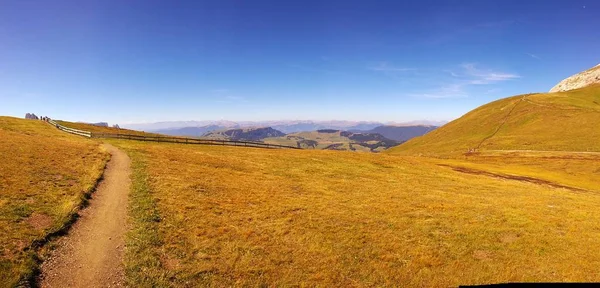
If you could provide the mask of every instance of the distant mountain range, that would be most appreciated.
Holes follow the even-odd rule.
[[[364,131],[373,129],[379,126],[415,126],[419,125],[434,126],[439,126],[447,123],[443,121],[415,121],[403,123],[389,123],[362,121],[313,121],[309,120],[287,121],[246,121],[236,122],[224,121],[175,121],[140,124],[127,124],[121,125],[121,127],[135,130],[180,136],[199,136],[209,131],[239,128],[262,127],[271,127],[287,134],[305,131],[314,131],[322,129],[330,129],[350,131]]]
[[[403,142],[387,138],[378,133],[357,132],[353,132],[334,129],[321,129],[314,131],[306,131],[286,134],[271,127],[260,127],[258,128],[239,128],[219,130],[208,132],[202,135],[202,138],[223,140],[246,141],[258,141],[267,143],[284,145],[307,149],[340,150],[379,152],[394,146],[398,145]],[[408,137],[407,135],[420,135],[436,127],[433,126],[416,126],[402,127],[380,126],[373,129],[374,130],[381,131],[404,139]],[[197,133],[203,128],[197,127],[190,132]],[[181,133],[188,131],[188,128],[176,130]]]
[[[195,127],[191,127],[175,128],[155,130],[151,131],[151,132],[168,135],[175,136],[181,136],[200,137],[209,132],[227,129],[228,128],[224,126],[212,125],[206,125],[208,126]]]
[[[402,143],[394,140],[388,139],[381,135],[376,133],[356,133],[332,129],[322,129],[316,131],[292,133],[278,137],[265,138],[263,142],[268,143],[292,146],[305,149],[340,150],[360,151],[371,152],[379,152]]]
[[[247,141],[261,141],[266,138],[273,137],[279,137],[287,135],[277,130],[270,127],[262,127],[260,128],[232,129],[216,131],[209,132],[201,136],[204,138],[217,139],[224,140]]]
[[[415,137],[421,136],[437,128],[437,126],[426,125],[408,126],[400,126],[382,125],[369,130],[350,130],[351,132],[374,133],[380,134],[386,138],[401,142],[404,142],[411,139]]]
[[[244,128],[232,128],[216,125],[210,125],[198,127],[188,127],[172,129],[154,130],[155,133],[177,136],[187,136],[227,140],[248,141],[262,141],[268,138],[268,142],[296,146],[304,148],[347,150],[356,150],[355,148],[361,146],[373,151],[379,151],[399,144],[415,137],[423,135],[437,128],[437,126],[426,125],[404,126],[383,125],[372,127],[375,123],[360,123],[348,127],[352,129],[345,130],[337,128],[323,128],[324,124],[306,123],[295,123],[288,125],[276,125],[272,127]],[[335,142],[329,138],[331,133],[337,134]],[[343,123],[329,123],[339,125]],[[322,143],[328,143],[325,147]]]

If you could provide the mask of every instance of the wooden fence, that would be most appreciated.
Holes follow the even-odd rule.
[[[91,133],[93,138],[108,138],[132,140],[155,142],[175,143],[184,144],[216,145],[227,146],[255,147],[258,148],[281,149],[302,149],[297,147],[265,143],[261,142],[243,141],[222,140],[178,137],[162,136],[152,136],[128,134]]]
[[[52,120],[48,120],[48,123],[63,131],[74,134],[90,138],[104,138],[121,139],[142,141],[186,144],[213,145],[249,147],[275,149],[302,149],[297,147],[282,145],[265,143],[261,142],[243,141],[222,140],[194,138],[178,137],[167,136],[149,135],[121,134],[119,133],[98,133],[80,130],[67,127],[61,125]]]
[[[73,134],[74,134],[90,138],[92,137],[92,132],[75,129],[63,126],[59,124],[53,120],[50,119],[46,121],[51,124],[60,130]]]

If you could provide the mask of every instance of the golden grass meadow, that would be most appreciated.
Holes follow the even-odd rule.
[[[61,132],[43,121],[27,120],[0,116],[0,287],[11,287],[33,276],[34,271],[37,267],[34,244],[44,240],[50,234],[59,231],[72,220],[73,216],[90,192],[101,175],[108,156],[105,152],[100,150],[98,144],[80,137]]]
[[[599,169],[598,158],[573,160],[536,157],[525,162],[502,156],[474,156],[464,159],[441,159],[327,151],[269,150],[113,141],[134,157],[134,187],[131,200],[134,212],[135,224],[129,236],[128,247],[136,247],[125,257],[130,285],[155,286],[335,286],[446,286],[523,281],[599,281],[600,254],[589,250],[600,246],[600,192],[594,184]],[[537,162],[529,177],[546,181],[517,180],[502,176],[520,172],[533,162]],[[466,173],[451,168],[461,165],[496,174]],[[576,187],[571,187],[573,176],[584,180]]]
[[[161,134],[151,133],[146,133],[146,132],[127,129],[110,127],[98,126],[93,125],[85,123],[64,121],[62,120],[58,120],[57,123],[66,127],[85,131],[94,133],[105,134],[123,134],[145,136],[158,136]]]

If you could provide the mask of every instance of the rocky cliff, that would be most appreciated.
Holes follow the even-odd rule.
[[[585,87],[596,83],[600,83],[600,64],[592,68],[569,77],[563,80],[551,89],[550,92],[558,92],[567,91],[571,90]]]
[[[39,120],[39,117],[37,116],[33,113],[26,113],[25,118],[25,119],[38,120]]]

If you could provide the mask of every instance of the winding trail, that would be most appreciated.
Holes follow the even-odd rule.
[[[502,121],[492,134],[484,138],[475,148],[476,149],[480,149],[480,148],[485,141],[495,136],[504,125],[507,121],[510,116],[515,109],[528,95],[524,95],[510,110],[507,114],[507,115],[503,117]]]
[[[127,204],[130,185],[130,159],[124,152],[108,144],[102,144],[112,155],[104,172],[104,178],[93,195],[88,207],[79,212],[80,217],[70,230],[68,234],[57,241],[58,248],[52,253],[51,257],[42,264],[39,282],[41,287],[124,287],[123,255],[125,234],[127,230]]]

